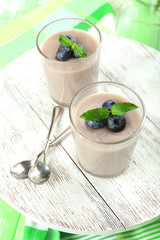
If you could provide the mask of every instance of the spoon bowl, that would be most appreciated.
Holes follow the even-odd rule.
[[[35,166],[34,165],[38,160],[41,156],[43,152],[42,150],[37,156],[35,159],[31,160],[25,160],[16,164],[10,168],[10,172],[12,176],[18,179],[24,179],[28,177],[28,173],[31,167]]]
[[[51,171],[48,165],[44,162],[39,162],[32,167],[31,168],[28,173],[28,177],[33,183],[38,185],[42,184],[48,180],[51,174]]]
[[[20,163],[15,164],[12,168],[11,166],[10,172],[12,175],[14,177],[18,179],[24,179],[28,177],[28,172],[31,167],[33,167],[33,166],[35,162],[35,160],[27,160],[23,161]]]

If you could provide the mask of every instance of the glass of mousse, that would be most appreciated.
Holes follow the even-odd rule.
[[[36,41],[37,47],[41,57],[43,67],[46,77],[49,93],[52,99],[57,103],[64,106],[68,107],[74,95],[82,88],[86,86],[91,83],[96,82],[98,78],[99,66],[100,55],[101,41],[101,36],[100,32],[97,27],[90,23],[86,21],[81,19],[71,18],[65,18],[54,21],[46,25],[39,33]],[[59,40],[60,36],[65,36],[70,41],[71,45],[64,46]],[[80,54],[79,56],[75,51],[75,45],[77,48],[77,45],[84,51],[86,55]]]
[[[83,169],[93,175],[101,177],[111,177],[119,175],[128,165],[139,136],[142,127],[145,119],[145,108],[142,99],[133,90],[122,84],[114,82],[98,82],[89,85],[78,92],[72,100],[69,112],[74,141],[79,163]],[[87,117],[90,120],[86,120]],[[102,119],[97,121],[96,119]]]

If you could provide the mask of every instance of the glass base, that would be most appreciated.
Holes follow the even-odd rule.
[[[106,175],[102,174],[104,175],[98,174],[97,174],[88,170],[87,170],[81,165],[80,161],[78,161],[81,168],[86,172],[95,177],[104,178],[111,178],[116,177],[122,174],[129,166],[129,164],[128,164],[122,169],[121,170],[121,171],[115,174],[111,174],[107,175],[109,174]]]
[[[65,104],[67,103],[60,102],[56,100],[52,97],[51,96],[50,94],[51,99],[56,103],[61,106],[64,107],[65,107],[69,108],[70,104]]]

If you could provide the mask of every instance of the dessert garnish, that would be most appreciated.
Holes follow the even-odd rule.
[[[114,132],[119,132],[123,130],[125,128],[126,124],[126,119],[124,115],[114,115],[110,114],[108,118],[106,120],[106,125],[108,128],[110,130]]]
[[[81,44],[77,44],[76,39],[69,35],[63,36],[65,35],[60,35],[59,37],[59,41],[61,44],[56,54],[57,59],[60,61],[64,61],[68,60],[71,56],[73,56],[77,58],[81,57],[83,58],[87,57],[87,54],[84,49],[82,45]]]
[[[73,42],[77,43],[75,38],[72,36],[68,34],[64,36],[68,37],[68,38]]]
[[[71,57],[72,53],[70,47],[66,47],[62,45],[61,44],[56,54],[57,59],[60,61],[65,61],[69,59]]]
[[[85,119],[88,125],[93,128],[97,129],[105,126],[105,124],[108,128],[110,130],[114,132],[118,132],[124,129],[126,125],[126,119],[124,115],[123,114],[127,112],[135,109],[139,107],[134,104],[129,102],[124,102],[116,103],[115,101],[111,100],[107,100],[102,104],[102,108],[98,108],[90,110],[89,110],[81,115],[80,118],[81,118]]]

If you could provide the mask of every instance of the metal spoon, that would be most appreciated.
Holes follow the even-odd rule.
[[[42,184],[48,180],[50,176],[51,172],[48,166],[45,162],[46,161],[45,157],[44,157],[42,162],[37,159],[36,164],[32,167],[30,169],[28,173],[28,178],[35,184]],[[68,135],[71,133],[71,128],[70,126],[59,135],[55,140],[50,143],[50,147],[52,147],[62,140],[63,139]]]
[[[28,177],[28,172],[31,167],[37,162],[40,157],[44,152],[44,149],[42,152],[38,154],[36,158],[32,160],[27,160],[20,162],[16,164],[12,167],[11,166],[10,172],[12,175],[14,177],[18,179],[23,179]],[[54,128],[56,125],[64,109],[62,107],[58,106],[56,106],[53,110],[52,114],[52,118],[49,130],[45,147],[45,155],[47,151],[50,143],[51,141],[51,139],[50,139],[53,133]]]

